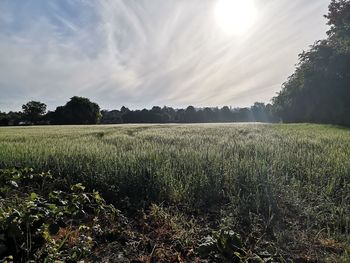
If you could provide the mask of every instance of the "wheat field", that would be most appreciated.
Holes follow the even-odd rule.
[[[108,201],[120,206],[126,202],[136,207],[146,207],[153,203],[186,206],[201,210],[224,209],[228,210],[233,218],[246,219],[252,214],[259,215],[265,222],[278,224],[291,211],[300,217],[306,229],[313,229],[327,237],[336,237],[342,240],[349,240],[350,228],[350,130],[343,128],[325,125],[297,124],[288,125],[276,124],[195,124],[191,125],[142,125],[13,127],[0,129],[0,168],[19,167],[32,167],[41,171],[50,171],[70,182],[82,182],[90,188],[99,190]]]

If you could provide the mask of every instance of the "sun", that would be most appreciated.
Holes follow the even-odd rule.
[[[214,14],[216,22],[222,31],[228,35],[242,35],[248,32],[251,28],[256,20],[257,14],[257,10],[255,5],[254,0],[218,0],[214,7]]]

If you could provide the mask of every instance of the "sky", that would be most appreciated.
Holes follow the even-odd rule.
[[[209,107],[222,106],[243,107],[252,105],[256,101],[268,103],[292,73],[298,60],[298,54],[305,50],[318,39],[325,38],[327,29],[326,20],[323,16],[327,11],[329,0],[251,0],[255,10],[242,11],[239,4],[218,13],[218,0],[0,0],[0,111],[21,110],[21,105],[31,100],[38,100],[47,104],[50,111],[64,104],[74,95],[86,97],[99,104],[102,109],[118,109],[124,105],[132,109],[150,108],[155,105],[178,108],[190,105],[197,107]],[[227,32],[232,22],[236,32]],[[239,16],[239,21],[230,19]],[[230,0],[237,2],[246,0]]]

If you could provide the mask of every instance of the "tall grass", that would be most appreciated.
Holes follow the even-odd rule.
[[[102,192],[106,198],[118,205],[122,205],[126,201],[135,206],[145,206],[153,202],[180,204],[203,209],[231,207],[240,218],[249,218],[249,213],[257,213],[268,220],[287,209],[294,211],[304,218],[307,226],[331,235],[346,237],[350,235],[350,130],[326,125],[277,125],[210,124],[206,125],[132,125],[110,126],[69,126],[0,128],[0,168],[19,166],[32,167],[39,170],[49,170],[58,175],[67,178],[68,182],[81,181],[85,184]]]

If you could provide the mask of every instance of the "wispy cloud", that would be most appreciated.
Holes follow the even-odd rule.
[[[259,16],[254,27],[242,37],[226,36],[216,25],[213,16],[213,7],[215,0],[103,0],[99,1],[75,0],[33,0],[24,2],[21,0],[2,0],[0,6],[0,110],[18,109],[20,105],[30,99],[39,99],[48,103],[51,108],[61,104],[74,95],[87,96],[96,101],[104,108],[115,108],[124,105],[132,107],[148,107],[155,105],[185,106],[191,104],[198,106],[219,106],[223,105],[242,106],[251,104],[255,101],[268,101],[279,89],[281,84],[292,71],[297,59],[297,54],[318,39],[324,37],[326,29],[325,21],[322,16],[327,10],[328,0],[268,0],[256,0],[259,12]]]

